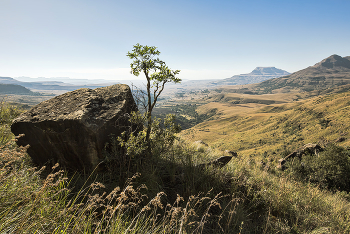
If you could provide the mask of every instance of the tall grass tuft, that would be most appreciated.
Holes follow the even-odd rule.
[[[0,102],[0,145],[3,145],[8,142],[12,137],[13,139],[13,134],[11,133],[9,125],[10,126],[11,124],[13,119],[19,115],[22,111],[20,109],[13,105],[11,105],[5,101],[4,97]]]

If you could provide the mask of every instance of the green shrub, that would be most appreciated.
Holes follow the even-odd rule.
[[[9,104],[2,100],[1,102],[0,100],[0,146],[6,144],[9,140],[13,138],[13,135],[10,130],[10,126],[14,118],[16,118],[21,112],[21,110],[15,106]]]
[[[296,179],[316,184],[323,188],[334,190],[345,191],[350,191],[350,150],[337,146],[333,145],[329,145],[326,149],[317,156],[309,155],[303,156],[301,160],[297,158],[287,164],[288,169],[287,171]]]

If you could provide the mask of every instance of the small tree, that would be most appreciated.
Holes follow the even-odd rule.
[[[180,70],[172,70],[161,60],[158,57],[160,53],[157,49],[157,47],[151,46],[143,46],[137,43],[132,51],[127,53],[127,56],[134,61],[130,64],[131,68],[131,73],[136,76],[143,72],[146,78],[147,82],[147,97],[146,120],[146,141],[150,148],[150,136],[152,125],[152,111],[156,104],[158,98],[164,89],[166,83],[171,82],[176,83],[180,83],[181,79],[175,76],[179,74]]]

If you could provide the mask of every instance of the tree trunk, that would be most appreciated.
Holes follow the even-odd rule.
[[[151,92],[150,79],[147,72],[145,70],[144,72],[147,79],[147,90],[148,100],[147,117],[147,129],[146,134],[147,152],[148,156],[152,155],[151,154],[151,146],[150,137],[152,122],[152,109],[151,96]]]

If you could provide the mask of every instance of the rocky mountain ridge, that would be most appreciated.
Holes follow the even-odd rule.
[[[257,83],[274,78],[289,75],[290,73],[281,69],[280,69],[273,67],[256,67],[251,73],[245,74],[236,75],[222,80],[215,81],[210,83],[212,85],[241,85]]]
[[[246,75],[256,75],[273,76],[280,76],[289,75],[290,73],[284,70],[273,67],[257,67],[250,73]]]
[[[350,85],[350,56],[344,57],[339,56],[334,54],[313,65],[289,75],[264,81],[254,87],[255,90],[263,90],[264,93],[268,93],[282,91],[282,92],[297,91],[309,91],[318,90],[333,89],[345,85]]]
[[[344,57],[344,58],[338,55],[334,54],[327,58],[322,60],[321,62],[317,63],[313,66],[312,67],[319,69],[350,69],[350,56]]]

